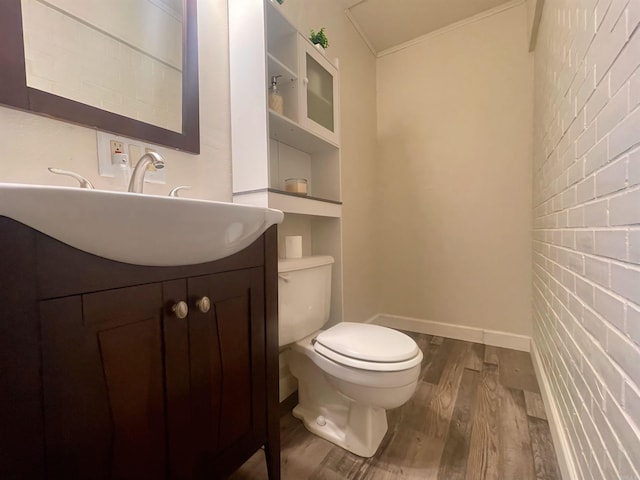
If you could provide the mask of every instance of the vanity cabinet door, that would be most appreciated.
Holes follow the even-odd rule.
[[[163,301],[161,284],[150,284],[40,302],[46,464],[47,478],[90,479],[165,479],[167,463],[163,355]]]
[[[190,308],[189,319],[192,437],[196,459],[197,478],[219,478],[238,464],[239,460],[247,456],[266,442],[265,375],[265,337],[263,268],[248,269],[188,279],[188,288]],[[209,310],[202,307],[204,296],[210,300]]]

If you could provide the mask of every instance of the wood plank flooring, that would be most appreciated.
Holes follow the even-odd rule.
[[[419,384],[412,399],[400,408],[388,412],[389,429],[374,458],[365,459],[352,454],[308,432],[301,422],[288,413],[281,417],[282,467],[282,480],[389,480],[393,479],[470,480],[560,480],[560,474],[539,389],[528,353],[437,337],[406,332],[415,339],[424,354]],[[231,476],[230,480],[267,480],[264,453],[260,451]]]

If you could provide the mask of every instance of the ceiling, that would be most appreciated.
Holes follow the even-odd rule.
[[[376,54],[470,17],[499,6],[506,3],[512,3],[513,0],[363,0],[345,0],[351,18],[367,41],[372,49]]]

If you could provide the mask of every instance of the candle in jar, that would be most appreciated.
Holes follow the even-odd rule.
[[[307,180],[302,178],[290,178],[285,180],[285,191],[293,193],[306,194],[308,193],[307,184]]]

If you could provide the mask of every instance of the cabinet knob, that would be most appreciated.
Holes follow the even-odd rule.
[[[210,297],[204,296],[203,297],[199,299],[195,302],[196,306],[200,312],[205,313],[209,312],[209,311],[211,307],[211,302],[209,298]]]
[[[180,319],[183,319],[187,317],[188,313],[188,307],[187,303],[183,301],[179,301],[171,307],[172,312],[174,312],[175,316]]]
[[[309,80],[308,77],[304,77],[303,79],[303,83],[305,86],[309,84]]]

